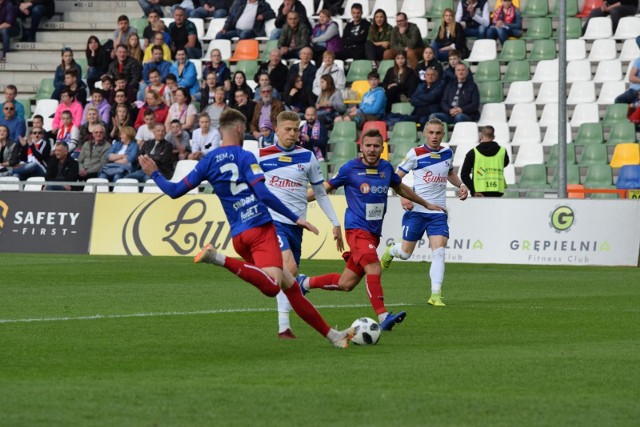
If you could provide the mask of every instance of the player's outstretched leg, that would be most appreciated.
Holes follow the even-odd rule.
[[[304,295],[312,289],[320,288],[326,290],[341,290],[338,285],[341,275],[342,274],[336,273],[330,273],[320,276],[308,277],[302,274],[298,275],[298,279],[303,293]]]
[[[245,281],[251,284],[260,290],[265,296],[274,297],[280,292],[280,288],[275,280],[260,268],[248,263],[228,257],[218,251],[209,243],[198,253],[194,259],[194,263],[206,263],[221,266],[227,269]]]
[[[290,318],[289,314],[291,310],[291,305],[289,301],[284,292],[280,291],[276,297],[277,302],[278,320],[279,327],[278,338],[283,339],[295,339],[296,337],[293,333],[291,329],[290,322]]]
[[[388,269],[394,257],[391,255],[390,250],[391,250],[395,243],[391,242],[386,248],[384,253],[382,257],[381,258],[381,263],[382,269]]]
[[[402,245],[401,241],[396,243],[391,243],[386,249],[381,259],[381,264],[383,269],[388,269],[393,259],[397,257],[401,259],[406,260],[412,255],[407,253],[402,250]]]
[[[380,274],[367,274],[365,277],[365,281],[367,293],[373,308],[377,315],[382,330],[387,331],[391,331],[394,326],[402,322],[406,316],[406,312],[403,311],[396,314],[387,311],[384,302],[384,298]]]

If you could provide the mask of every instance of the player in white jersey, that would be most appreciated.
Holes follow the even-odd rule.
[[[454,173],[452,164],[453,154],[450,148],[441,146],[441,142],[444,135],[444,125],[439,119],[432,119],[427,122],[425,130],[426,142],[423,146],[411,149],[397,168],[397,174],[402,177],[412,171],[414,175],[414,191],[425,200],[440,206],[445,206],[447,180],[460,189],[459,200],[465,200],[468,195],[468,190],[459,177]],[[381,260],[382,268],[387,269],[395,256],[405,260],[409,258],[413,252],[417,243],[426,232],[432,252],[432,261],[430,269],[431,293],[428,303],[434,306],[446,306],[442,301],[441,292],[445,267],[445,249],[449,236],[446,212],[429,210],[406,199],[401,198],[401,202],[405,212],[402,223],[403,236],[401,243],[393,243],[387,247]]]
[[[340,224],[323,185],[324,178],[314,153],[295,144],[299,141],[299,117],[295,112],[285,111],[277,115],[276,133],[278,142],[273,145],[260,149],[260,165],[264,173],[267,187],[280,201],[299,217],[306,218],[307,204],[307,190],[310,183],[319,205],[333,225],[333,235],[340,253],[344,249]],[[286,217],[270,209],[269,211],[274,221],[282,254],[284,267],[296,277],[301,255],[302,229]],[[291,330],[289,318],[291,306],[285,294],[281,291],[277,296],[279,328],[278,338],[287,339],[296,338]]]

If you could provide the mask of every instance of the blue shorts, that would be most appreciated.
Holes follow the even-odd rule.
[[[426,231],[427,236],[443,236],[449,239],[449,231],[446,214],[442,214],[420,213],[411,211],[406,211],[402,219],[403,239],[404,240],[412,242],[420,241]]]
[[[280,223],[281,222],[274,221],[276,228],[279,246],[281,251],[291,250],[293,254],[296,264],[299,265],[301,257],[301,249],[303,232],[303,228],[296,225]]]

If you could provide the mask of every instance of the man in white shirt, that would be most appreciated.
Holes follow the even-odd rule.
[[[275,19],[276,15],[268,3],[264,0],[236,0],[231,7],[229,14],[222,29],[216,34],[216,39],[231,39],[237,37],[241,39],[253,39],[256,37],[262,37],[266,36],[265,27],[265,22],[270,19]]]

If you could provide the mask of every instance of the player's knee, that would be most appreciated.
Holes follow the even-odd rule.
[[[347,292],[351,292],[356,286],[359,282],[360,281],[346,281],[338,284],[339,287],[342,291]]]
[[[443,246],[432,251],[432,258],[434,259],[438,258],[440,259],[444,259],[445,257],[445,249]]]
[[[401,249],[399,249],[395,252],[397,252],[397,257],[403,260],[406,260],[410,258],[411,254],[406,252]]]

